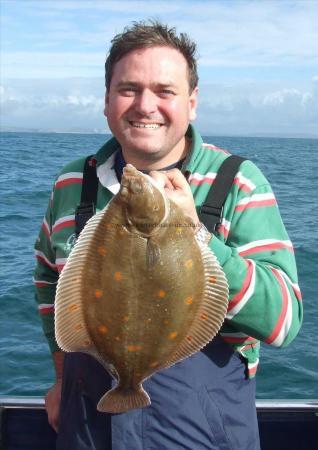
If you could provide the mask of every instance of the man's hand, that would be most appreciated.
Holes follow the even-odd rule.
[[[57,351],[52,354],[56,375],[56,383],[50,388],[45,397],[45,405],[49,423],[56,432],[58,431],[60,406],[61,400],[62,380],[64,360],[64,353],[61,351]]]
[[[58,432],[59,418],[59,414],[61,398],[62,379],[58,379],[54,385],[50,388],[45,397],[45,405],[49,423],[56,432]]]
[[[149,175],[156,180],[156,181],[165,191],[169,199],[176,203],[183,211],[183,213],[192,219],[194,225],[198,225],[200,222],[197,214],[195,205],[192,193],[189,185],[186,179],[183,175],[179,169],[173,169],[165,172],[155,171],[151,171]]]

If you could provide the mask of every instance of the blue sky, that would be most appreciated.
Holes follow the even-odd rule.
[[[200,104],[196,124],[202,133],[213,135],[247,135],[318,136],[318,0],[244,0],[202,1],[172,0],[125,1],[1,0],[1,115],[2,129],[21,128],[62,131],[108,131],[103,115],[104,81],[103,66],[111,38],[134,20],[157,18],[188,33],[198,43],[200,87]]]

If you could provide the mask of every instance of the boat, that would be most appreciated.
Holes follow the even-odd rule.
[[[262,450],[318,450],[318,399],[316,400],[260,400],[256,402]],[[44,399],[40,397],[15,397],[1,396],[0,401],[0,450],[55,450],[56,434],[48,423],[45,408]]]

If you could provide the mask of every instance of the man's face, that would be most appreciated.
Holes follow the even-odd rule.
[[[182,156],[185,150],[185,133],[190,121],[195,118],[197,99],[197,88],[189,94],[188,70],[186,60],[180,52],[170,47],[152,47],[150,48],[133,50],[122,58],[115,64],[109,90],[106,96],[104,113],[107,118],[110,129],[121,145],[126,161],[131,162],[162,162],[166,165],[174,162]]]

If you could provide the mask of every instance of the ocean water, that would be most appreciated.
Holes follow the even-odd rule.
[[[0,211],[1,251],[0,294],[1,298],[0,319],[0,395],[43,395],[55,379],[48,347],[42,331],[34,299],[32,280],[34,262],[33,247],[46,208],[54,178],[64,164],[76,158],[93,153],[103,144],[107,136],[103,135],[42,133],[0,133],[1,164],[0,169],[0,188],[1,196]],[[317,184],[318,159],[317,155],[318,139],[247,138],[239,137],[205,137],[205,141],[222,147],[253,160],[263,171],[272,184],[287,229],[295,247],[299,276],[299,283],[302,290],[305,310],[303,326],[297,338],[286,348],[277,350],[263,344],[260,365],[257,378],[257,398],[305,399],[318,398],[318,362],[317,339],[318,308],[317,289],[318,259],[318,238],[317,228],[318,219]]]

